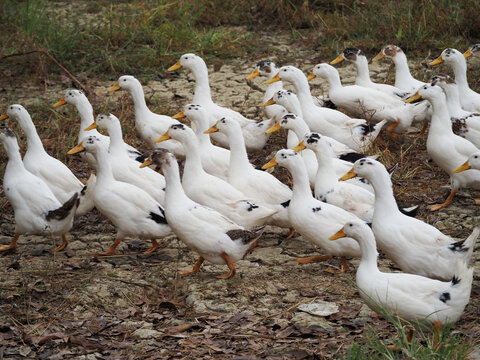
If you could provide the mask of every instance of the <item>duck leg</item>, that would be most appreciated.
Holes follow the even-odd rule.
[[[216,277],[219,279],[228,279],[234,276],[236,272],[235,269],[235,264],[231,261],[229,257],[226,253],[222,253],[221,255],[225,260],[228,266],[230,271],[229,272],[227,275],[222,275]]]
[[[63,250],[64,249],[65,249],[68,244],[68,240],[65,234],[63,234],[62,237],[62,244],[55,248],[54,251],[54,252],[58,252]]]
[[[330,255],[317,255],[313,256],[304,258],[296,258],[296,262],[299,263],[303,263],[318,262],[328,260],[332,258],[334,256]]]
[[[157,243],[156,239],[151,239],[152,247],[148,250],[142,253],[145,254],[143,255],[149,254],[157,250],[159,246],[158,241]]]
[[[343,255],[341,258],[342,263],[341,266],[342,267],[338,270],[335,270],[330,268],[325,271],[335,274],[340,274],[345,272],[349,270],[350,268],[346,259]]]
[[[117,238],[115,241],[107,251],[96,254],[96,256],[105,256],[118,254],[116,252],[116,248],[120,243],[122,240],[121,238]]]
[[[294,227],[290,227],[288,236],[286,237],[286,241],[287,240],[291,239],[294,235],[295,233],[295,229]]]
[[[15,233],[13,239],[9,245],[0,245],[0,252],[7,251],[16,248],[17,244],[16,246],[17,241],[20,236],[20,234],[19,233]]]
[[[186,275],[198,272],[201,266],[204,261],[204,258],[202,257],[200,257],[194,266],[191,270],[181,270],[177,272],[182,275]]]
[[[394,134],[393,131],[400,123],[400,119],[399,119],[393,123],[386,128],[386,135],[391,139],[395,139],[400,137],[402,135],[396,134]]]
[[[428,127],[428,123],[426,122],[423,126],[419,133],[410,135],[408,136],[411,137],[417,138],[419,137],[425,133]]]
[[[409,329],[406,335],[406,345],[410,347],[411,343],[413,337],[414,331],[413,329]],[[401,351],[402,349],[400,346],[396,345],[389,345],[386,347],[390,350],[395,351]]]
[[[445,203],[440,204],[436,204],[429,207],[430,210],[432,211],[436,211],[442,208],[444,208],[448,206],[452,201],[454,197],[458,190],[452,189],[450,193],[444,202]]]
[[[440,332],[440,324],[439,320],[436,320],[433,324],[433,337],[432,344],[434,349],[435,349],[439,346],[440,342],[441,333]]]

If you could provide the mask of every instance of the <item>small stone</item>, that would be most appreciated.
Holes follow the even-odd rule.
[[[275,286],[271,283],[267,283],[266,288],[266,292],[270,295],[277,295],[279,291],[278,290],[276,286]]]
[[[26,345],[25,346],[21,346],[18,351],[20,355],[24,356],[24,357],[28,356],[31,352],[32,351],[30,347]]]
[[[162,335],[162,333],[156,330],[150,329],[142,328],[134,331],[132,335],[137,338],[143,339],[154,338],[158,337]]]
[[[337,313],[339,310],[337,304],[331,302],[327,302],[319,300],[313,303],[302,304],[297,307],[298,310],[309,313],[309,314],[317,316],[328,316]]]
[[[291,320],[292,322],[302,326],[308,327],[313,326],[319,326],[326,329],[332,328],[336,327],[331,323],[329,322],[322,317],[310,315],[310,314],[302,312],[298,312],[300,313],[295,314],[293,318]]]
[[[284,301],[288,303],[294,303],[298,301],[299,297],[299,292],[296,290],[291,290],[293,291],[289,291],[283,298]]]

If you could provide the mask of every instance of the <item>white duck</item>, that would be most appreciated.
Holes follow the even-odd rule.
[[[346,48],[340,54],[337,58],[330,62],[331,66],[332,65],[342,62],[344,60],[348,61],[355,64],[356,70],[356,77],[355,84],[360,86],[365,87],[379,91],[387,95],[391,96],[395,98],[400,98],[406,95],[406,92],[397,87],[386,84],[381,84],[372,82],[370,78],[368,65],[368,61],[364,53],[360,49],[356,48]]]
[[[125,182],[115,180],[109,158],[107,145],[103,143],[101,139],[94,136],[90,136],[68,152],[68,154],[74,154],[81,151],[88,151],[94,155],[98,164],[97,175],[97,182],[93,193],[96,208],[112,222],[117,230],[115,241],[108,250],[97,254],[97,256],[103,256],[116,254],[116,248],[125,237],[135,237],[143,239],[151,239],[152,247],[143,254],[148,254],[156,250],[159,246],[156,239],[164,237],[170,234],[171,230],[167,223],[164,210],[160,203],[139,187]]]
[[[457,49],[446,48],[448,49],[443,50],[440,56],[428,64],[431,66],[435,66],[444,62],[453,68],[455,77],[455,81],[458,87],[460,96],[460,101],[463,109],[470,111],[480,112],[480,94],[469,88],[467,77],[467,66],[465,57]]]
[[[450,76],[442,74],[437,74],[431,78],[431,84],[440,86],[444,91],[446,98],[446,103],[452,124],[452,129],[455,134],[464,138],[470,141],[478,148],[480,148],[480,113],[466,111],[461,108],[460,99],[458,88],[454,80]]]
[[[372,222],[375,199],[374,194],[363,188],[350,183],[337,181],[339,177],[335,172],[333,152],[330,143],[324,137],[317,133],[306,133],[300,144],[294,149],[297,153],[305,149],[311,149],[315,154],[318,161],[318,170],[316,176],[314,192],[315,198],[323,202],[337,206],[354,214],[361,219],[370,223]]]
[[[101,134],[97,131],[95,131],[88,133],[84,129],[94,122],[94,114],[92,106],[88,99],[81,90],[71,90],[67,90],[64,97],[59,101],[53,105],[53,108],[57,108],[63,105],[68,104],[74,105],[79,113],[80,117],[80,128],[77,143],[80,143],[85,137],[93,135],[98,137],[108,144],[109,138]],[[127,148],[129,157],[141,163],[147,158],[139,151],[132,146],[127,144]],[[97,167],[93,156],[86,154],[85,159],[93,170]]]
[[[356,161],[352,170],[340,179],[343,180],[355,176],[365,177],[371,183],[375,190],[375,203],[372,227],[377,243],[377,247],[389,257],[402,271],[432,278],[448,281],[455,275],[457,259],[467,264],[471,258],[475,242],[479,233],[479,228],[476,228],[466,240],[458,241],[441,233],[438,229],[420,220],[401,213],[394,198],[391,179],[387,171],[381,163],[372,159],[361,159]]]
[[[454,170],[455,173],[463,172],[463,171],[471,169],[475,169],[480,170],[480,152],[476,152],[476,153],[471,154],[466,162]],[[480,198],[475,198],[477,199],[474,199],[476,205],[480,205]]]
[[[147,106],[142,85],[134,76],[125,75],[120,77],[114,85],[107,90],[110,92],[121,90],[127,90],[130,94],[134,103],[135,115],[135,127],[138,134],[152,149],[158,146],[154,141],[166,131],[170,125],[180,123],[169,116],[157,114],[151,111]],[[185,156],[183,148],[178,142],[173,141],[168,144],[164,144],[168,150],[172,151],[177,157],[183,159]]]
[[[365,119],[353,119],[338,111],[326,108],[320,108],[313,103],[307,78],[302,71],[292,66],[284,66],[279,71],[275,77],[266,82],[269,83],[280,80],[284,80],[292,83],[296,89],[298,98],[299,99],[304,119],[311,131],[317,132],[333,138],[358,151],[369,146],[371,142],[375,139],[384,123],[371,127],[367,126]]]
[[[276,211],[269,208],[263,205],[257,204],[257,200],[252,199],[247,196],[225,181],[215,176],[209,174],[203,169],[201,161],[201,156],[198,150],[199,147],[198,140],[192,130],[182,123],[177,125],[172,125],[164,135],[157,139],[158,143],[172,138],[181,142],[185,148],[186,156],[184,169],[182,177],[182,184],[188,197],[201,204],[212,208],[228,217],[236,223],[247,228],[262,225],[267,222]]]
[[[180,274],[189,274],[198,272],[203,262],[207,260],[215,264],[226,264],[229,268],[229,274],[216,277],[222,279],[228,279],[235,275],[235,262],[243,258],[247,252],[262,234],[264,227],[256,228],[250,231],[232,221],[220,213],[210,208],[195,202],[186,195],[181,183],[177,161],[173,155],[164,149],[156,149],[151,156],[152,161],[161,168],[166,180],[166,192],[165,211],[167,220],[176,236],[191,249],[201,255],[192,270],[180,271]]]
[[[408,93],[413,93],[421,86],[425,85],[425,82],[420,81],[416,79],[411,75],[408,64],[406,55],[401,48],[395,45],[386,45],[372,60],[373,63],[380,60],[385,57],[390,59],[394,62],[395,66],[395,87],[396,87]]]
[[[242,132],[244,137],[246,146],[248,151],[252,151],[261,150],[265,145],[270,135],[265,133],[263,127],[268,125],[272,120],[268,120],[267,125],[260,125],[256,121],[248,119],[236,111],[220,106],[213,102],[209,83],[207,66],[202,58],[194,54],[183,54],[177,62],[167,70],[173,71],[183,67],[191,71],[195,79],[195,91],[192,103],[202,105],[206,110],[209,115],[209,126],[213,125],[221,118],[226,116],[238,121],[242,128]],[[222,146],[227,147],[228,142],[223,134],[214,135],[212,138]]]
[[[195,133],[199,142],[199,149],[201,156],[202,166],[206,172],[227,181],[228,177],[228,172],[230,161],[230,151],[222,147],[216,146],[211,143],[210,135],[204,133],[209,127],[208,115],[202,105],[189,104],[185,106],[183,111],[173,116],[176,119],[180,119],[186,116],[191,121],[192,129],[195,129]],[[239,133],[241,134],[241,128]]]
[[[78,201],[78,193],[74,192],[68,200],[62,204],[57,199],[45,182],[39,177],[33,174],[26,169],[21,157],[16,137],[12,131],[6,126],[0,126],[0,139],[7,154],[8,158],[3,180],[3,187],[5,194],[13,208],[15,217],[15,236],[9,245],[0,245],[0,252],[11,250],[17,246],[17,241],[22,234],[61,235],[63,243],[54,250],[59,251],[66,246],[68,242],[65,234],[70,230],[73,224],[73,218]]]
[[[335,256],[342,256],[342,267],[339,272],[347,271],[348,267],[345,256],[361,256],[360,248],[354,239],[346,238],[341,242],[335,243],[327,240],[331,233],[343,225],[347,221],[358,219],[355,215],[335,206],[319,201],[312,196],[304,163],[298,153],[289,149],[282,149],[277,152],[275,157],[262,167],[265,169],[278,165],[287,168],[292,175],[294,183],[293,188],[293,194],[288,208],[290,221],[292,225],[302,236],[313,244],[323,248],[327,256],[314,256],[306,258],[297,258],[297,262],[302,263],[325,260]]]
[[[79,205],[76,209],[76,215],[81,216],[92,210],[94,206],[92,189],[95,185],[95,180],[92,176],[86,187],[80,180],[79,181],[67,166],[57,159],[49,155],[45,150],[31,118],[28,112],[22,105],[15,104],[9,106],[6,113],[0,117],[0,120],[11,118],[18,122],[26,136],[27,140],[27,148],[23,160],[26,169],[31,173],[41,178],[48,186],[60,203],[64,203],[70,199],[74,193],[79,193]]]
[[[255,199],[272,208],[279,212],[275,213],[269,222],[270,224],[286,228],[292,228],[288,216],[288,205],[292,196],[292,192],[289,187],[281,182],[275,177],[267,172],[255,169],[249,161],[243,138],[240,131],[240,126],[235,120],[224,117],[218,121],[216,125],[207,130],[208,133],[219,131],[225,134],[229,140],[230,152],[230,163],[228,175],[228,182],[240,191],[250,198]]]
[[[165,180],[163,176],[157,172],[149,168],[141,169],[137,161],[132,160],[128,155],[127,149],[122,138],[122,128],[119,120],[114,114],[98,114],[96,121],[87,128],[86,131],[92,131],[96,129],[106,130],[109,135],[108,154],[111,170],[115,180],[131,184],[137,186],[145,191],[158,202],[163,205],[165,196],[164,187],[165,189]]]
[[[465,307],[469,301],[473,278],[473,267],[468,267],[468,264],[459,260],[455,263],[454,274],[451,279],[444,282],[413,274],[381,272],[378,268],[377,261],[378,256],[374,234],[367,224],[361,221],[349,221],[337,233],[330,237],[331,240],[342,239],[345,235],[359,242],[362,254],[360,263],[356,275],[356,282],[359,289],[360,295],[373,310],[378,310],[379,307],[404,319],[412,321],[423,321],[440,325],[452,324],[459,320]]]
[[[329,84],[329,95],[331,100],[338,106],[358,116],[370,117],[371,120],[378,121],[388,120],[394,123],[387,128],[387,134],[393,137],[392,132],[404,132],[411,125],[413,121],[420,121],[425,119],[425,114],[429,106],[427,102],[415,104],[406,104],[400,100],[374,90],[356,85],[342,86],[339,74],[337,70],[329,64],[323,63],[315,66],[309,77],[310,80],[317,76],[326,79]]]
[[[469,141],[453,133],[452,126],[446,103],[445,94],[439,86],[427,84],[422,87],[411,97],[406,101],[413,101],[420,98],[428,100],[432,105],[433,112],[431,124],[426,145],[428,154],[437,165],[449,174],[451,191],[444,203],[433,205],[430,210],[435,211],[448,206],[452,201],[459,188],[469,187],[470,188],[480,188],[480,171],[472,169],[461,173],[454,173],[454,169],[466,161],[471,154],[478,151],[478,148]]]

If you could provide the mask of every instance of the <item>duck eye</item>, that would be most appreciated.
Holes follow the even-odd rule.
[[[123,79],[124,83],[126,80],[127,79]]]
[[[349,223],[349,227],[352,227],[354,225],[350,224]]]

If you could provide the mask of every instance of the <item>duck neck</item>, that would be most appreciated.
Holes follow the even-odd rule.
[[[333,71],[329,71],[325,78],[328,82],[329,83],[330,91],[342,88],[342,85],[339,73],[336,70],[336,69],[331,70]]]
[[[142,85],[138,82],[137,84],[129,89],[129,91],[132,97],[132,99],[134,103],[135,115],[135,120],[139,119],[140,120],[145,116],[151,113],[147,106]]]
[[[230,150],[230,154],[229,177],[245,177],[252,168],[250,163],[248,157],[243,136],[241,134],[241,129],[232,129],[235,131],[231,131],[226,135],[228,135]]]
[[[374,214],[396,214],[399,212],[397,204],[394,196],[392,184],[390,177],[387,171],[379,171],[372,176],[367,179],[372,185],[374,189],[375,195],[375,199]]]
[[[76,103],[76,108],[79,113],[80,117],[79,141],[85,137],[89,135],[96,135],[98,132],[95,130],[85,131],[86,128],[91,125],[94,121],[94,114],[92,106],[86,97],[80,101]]]
[[[399,79],[412,80],[413,78],[410,72],[406,56],[403,52],[397,52],[395,56],[392,59],[395,65],[395,79]]]
[[[121,126],[119,122],[115,122],[117,123],[112,123],[108,125],[107,130],[110,138],[110,142],[109,147],[110,154],[123,154],[121,153],[127,154],[124,141],[123,140],[122,135],[122,131]]]
[[[431,137],[437,136],[437,134],[445,134],[451,133],[453,136],[453,132],[450,118],[444,95],[437,97],[429,99],[429,100],[432,105],[432,117],[431,124],[428,135],[429,139]]]
[[[460,98],[457,86],[456,84],[447,84],[446,86],[442,87],[445,93],[446,97],[446,104],[451,117],[456,117],[461,116],[461,115],[464,111],[461,107],[460,102]]]
[[[29,114],[20,114],[17,119],[20,126],[24,132],[27,138],[27,150],[32,152],[41,153],[41,152],[46,153],[40,138],[37,132],[34,124]]]
[[[165,207],[167,208],[176,204],[187,201],[191,202],[191,199],[188,198],[181,184],[179,171],[178,164],[174,163],[167,166],[163,167],[163,173],[165,177],[166,184],[165,193]]]
[[[200,63],[198,63],[190,69],[192,73],[195,80],[195,90],[194,94],[193,103],[205,105],[203,104],[213,104],[211,96],[211,92],[208,75],[208,70],[206,65],[203,61]]]
[[[210,146],[212,145],[211,141],[210,136],[209,134],[205,134],[204,131],[208,129],[209,125],[208,119],[202,113],[198,116],[191,120],[195,126],[195,134],[199,142],[202,146]]]
[[[3,141],[3,145],[7,154],[8,158],[8,162],[6,167],[6,171],[9,169],[16,169],[21,168],[19,169],[24,169],[24,164],[23,164],[18,143],[17,144],[16,138],[11,137],[13,138],[12,139],[8,138]]]
[[[200,153],[198,150],[199,144],[198,139],[193,135],[191,138],[186,141],[182,141],[182,144],[185,150],[186,155],[185,158],[185,163],[183,175],[183,178],[188,177],[194,177],[201,173],[205,173],[201,163],[201,158]]]
[[[296,136],[298,137],[299,141],[301,141],[305,135],[306,134],[310,132],[310,130],[307,124],[302,118],[301,122],[299,118],[297,118],[291,126],[291,130],[293,130],[294,131]]]
[[[305,76],[302,73],[302,76],[300,77],[295,78],[292,82],[296,90],[298,99],[300,104],[303,109],[313,106],[315,106],[313,102],[308,82]]]
[[[336,174],[334,170],[333,158],[331,152],[324,152],[317,148],[314,152],[316,156],[318,163],[318,169],[316,174],[315,183],[315,194],[317,198],[326,192],[332,189],[338,181]]]
[[[469,87],[467,79],[467,67],[466,60],[461,55],[461,60],[459,56],[459,58],[456,62],[452,64],[453,72],[454,70],[455,81],[459,88],[464,89],[462,90],[469,89]]]
[[[365,56],[357,56],[357,61],[355,62],[356,68],[356,84],[360,85],[361,84],[368,84],[372,83],[369,74],[368,62]]]
[[[106,148],[99,147],[95,154],[95,158],[97,162],[97,181],[96,186],[109,186],[108,184],[114,181],[114,178],[112,169],[110,156]]]
[[[303,112],[302,112],[300,103],[297,97],[296,96],[284,107],[286,108],[288,112],[293,113],[303,118]]]
[[[289,170],[292,175],[294,184],[293,183],[292,196],[292,200],[297,199],[299,200],[312,198],[312,194],[310,184],[306,167],[302,159],[299,156],[298,159],[293,166],[293,168]]]
[[[372,231],[364,231],[361,235],[363,240],[358,242],[362,253],[360,264],[358,270],[368,271],[370,273],[379,272],[377,262],[378,258],[378,254],[375,240],[374,235]]]

